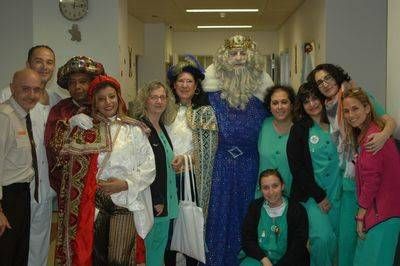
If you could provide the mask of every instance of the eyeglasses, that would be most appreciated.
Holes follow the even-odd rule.
[[[316,83],[319,88],[323,88],[326,85],[328,85],[334,81],[334,78],[329,74],[328,74],[321,79],[316,81]]]
[[[149,98],[151,101],[155,101],[159,100],[162,101],[166,101],[167,97],[166,95],[156,96],[158,95],[151,95],[153,96],[149,96]]]

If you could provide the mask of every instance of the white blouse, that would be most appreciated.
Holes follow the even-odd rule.
[[[149,142],[146,136],[139,127],[127,124],[123,124],[120,130],[116,141],[112,144],[113,148],[110,158],[106,163],[103,170],[97,178],[102,180],[106,180],[111,177],[122,179],[126,181],[128,185],[128,190],[112,194],[111,198],[114,204],[128,209],[131,211],[139,211],[145,209],[145,204],[140,193],[150,186],[155,178],[155,166],[154,155]],[[111,133],[111,139],[113,139],[120,124],[114,123],[110,125]],[[98,157],[98,167],[100,168],[107,152],[101,152]]]
[[[189,128],[186,117],[187,106],[180,106],[176,117],[173,123],[167,127],[167,130],[170,138],[173,145],[174,153],[175,155],[188,154],[193,150],[192,130]]]

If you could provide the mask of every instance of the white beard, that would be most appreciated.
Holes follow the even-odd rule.
[[[262,82],[262,71],[250,70],[246,64],[245,66],[228,70],[223,68],[216,67],[216,76],[219,80],[219,85],[222,91],[221,98],[226,100],[230,106],[234,108],[245,109],[247,104],[252,96],[257,90],[260,86]]]

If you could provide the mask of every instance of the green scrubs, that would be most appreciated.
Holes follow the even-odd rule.
[[[160,266],[164,265],[164,255],[168,240],[169,230],[172,219],[176,218],[178,214],[178,204],[176,182],[176,176],[171,164],[174,157],[173,151],[165,135],[162,132],[158,134],[164,148],[166,157],[167,178],[166,182],[167,186],[167,193],[166,197],[167,201],[166,205],[168,213],[167,216],[159,217],[154,217],[154,225],[148,234],[145,239],[146,257],[146,265],[151,266]]]
[[[365,235],[365,240],[358,239],[356,250],[354,258],[354,266],[382,266],[386,265],[391,266],[393,265],[398,237],[400,230],[400,218],[392,218],[372,227]]]
[[[263,122],[259,136],[258,143],[258,150],[260,158],[259,163],[259,173],[267,169],[277,169],[280,173],[283,179],[285,184],[284,194],[286,197],[290,197],[290,192],[292,181],[292,177],[288,162],[286,150],[287,141],[290,133],[282,134],[278,134],[275,129],[273,123],[274,117],[268,117]],[[262,196],[262,194],[258,184],[257,185],[255,194],[255,198],[258,198]]]
[[[339,256],[338,263],[339,266],[353,266],[354,255],[357,241],[356,222],[354,218],[358,211],[358,207],[355,190],[355,179],[353,178],[344,177],[342,182],[341,201],[340,211],[339,234],[339,239],[338,244],[339,248],[338,252]],[[380,117],[386,114],[384,109],[371,94],[368,94],[369,97],[376,113]]]
[[[269,260],[274,264],[278,262],[282,258],[286,251],[287,247],[287,234],[288,230],[287,223],[287,207],[286,205],[283,215],[278,217],[271,218],[268,214],[265,208],[265,203],[262,208],[258,228],[258,242],[260,247],[265,253]],[[242,266],[258,266],[262,265],[261,262],[251,257],[245,257],[240,264]]]
[[[327,197],[331,204],[331,208],[328,214],[322,212],[318,205],[313,198],[309,198],[308,201],[303,204],[307,211],[309,222],[309,231],[311,263],[312,266],[329,266],[333,265],[337,249],[337,240],[339,224],[340,199],[341,177],[342,172],[338,166],[339,160],[335,144],[331,140],[329,132],[324,131],[319,125],[314,123],[309,132],[309,146],[314,172],[314,177],[317,184],[326,191]]]

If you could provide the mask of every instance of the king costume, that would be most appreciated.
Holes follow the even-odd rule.
[[[206,77],[203,83],[204,90],[208,92],[210,104],[216,114],[218,126],[218,142],[213,171],[211,189],[211,194],[206,225],[207,265],[238,265],[237,255],[240,250],[242,223],[249,205],[254,196],[257,181],[259,164],[259,156],[257,150],[257,143],[260,127],[267,114],[267,110],[263,105],[264,96],[267,88],[273,85],[272,80],[257,61],[257,56],[254,43],[248,38],[241,36],[233,36],[225,42],[218,52],[213,64],[206,71]],[[246,51],[247,57],[243,72],[237,71],[231,66],[220,62],[220,58],[227,58],[230,51]],[[229,98],[238,91],[242,94],[237,104]],[[232,85],[236,80],[234,93],[225,89],[227,84]],[[230,71],[233,83],[226,81]],[[239,75],[246,71],[248,76],[243,78]]]
[[[65,191],[66,184],[62,184],[63,172],[69,161],[70,157],[60,154],[69,131],[69,119],[73,116],[79,113],[89,113],[89,106],[81,106],[71,97],[62,100],[52,107],[48,116],[44,136],[44,143],[45,143],[49,169],[49,178],[50,184],[57,194],[59,215],[58,220],[58,238],[60,241],[60,233],[68,231],[70,235],[75,235],[76,231],[74,229],[77,223],[77,209],[70,210],[76,215],[71,215],[70,221],[66,224],[65,216],[66,208],[66,202],[80,197],[82,190],[82,184],[71,183],[71,192],[68,196]],[[68,90],[68,81],[71,74],[76,73],[86,73],[92,77],[104,73],[104,69],[102,65],[87,57],[82,56],[78,56],[72,58],[63,66],[58,70],[57,77],[57,83],[62,88]],[[59,262],[64,262],[69,254],[61,252],[59,248],[56,248],[56,257],[59,256],[63,258],[62,261],[56,261],[57,265],[65,265]],[[78,165],[74,166],[77,171],[82,167],[78,160]]]

